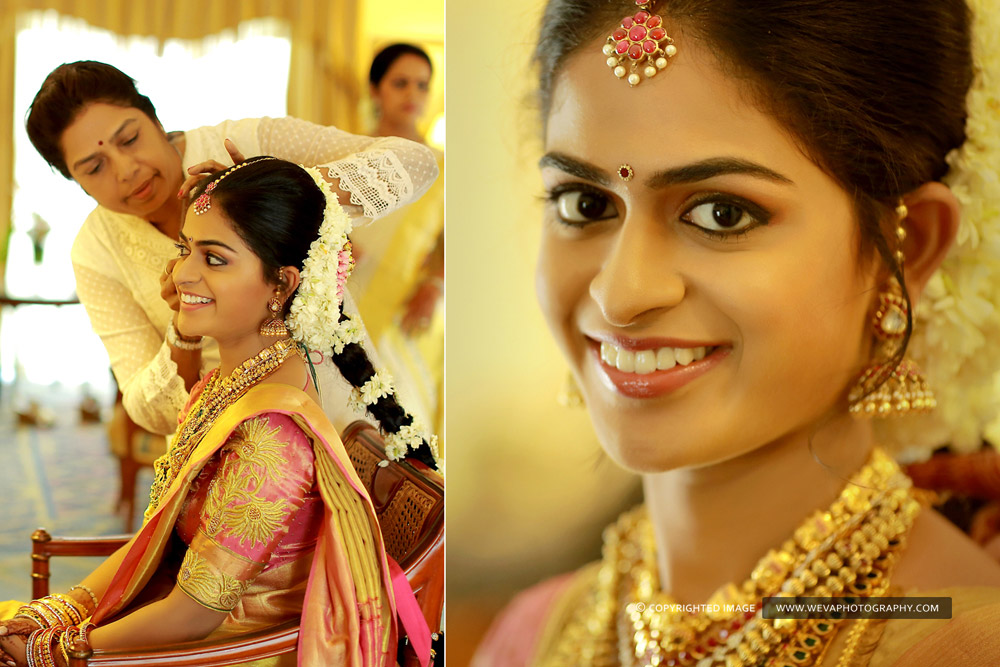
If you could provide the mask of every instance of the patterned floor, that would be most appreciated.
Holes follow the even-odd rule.
[[[118,534],[124,532],[123,520],[115,513],[119,484],[117,460],[110,456],[104,424],[80,424],[74,405],[58,411],[56,426],[48,429],[15,426],[13,415],[5,407],[0,415],[0,600],[30,598],[30,535],[37,527],[44,527],[55,535],[78,536]],[[53,559],[52,566],[52,586],[54,590],[67,588],[77,582],[98,563],[98,559]],[[140,474],[137,493],[137,506],[143,509],[151,480],[149,469]]]

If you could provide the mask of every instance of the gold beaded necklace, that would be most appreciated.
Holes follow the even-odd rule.
[[[727,584],[713,594],[706,605],[686,606],[660,591],[652,527],[643,506],[626,513],[604,532],[604,556],[592,589],[541,663],[547,667],[625,665],[680,667],[744,667],[766,664],[778,667],[811,665],[825,652],[842,622],[835,620],[763,619],[759,600],[776,595],[822,597],[842,594],[861,598],[886,592],[897,555],[920,508],[909,480],[890,457],[876,449],[868,463],[855,474],[832,506],[809,516],[780,548],[766,553],[743,584]]]
[[[154,481],[150,491],[150,503],[144,516],[148,520],[155,511],[164,493],[170,486],[188,460],[192,452],[223,411],[234,403],[250,389],[277,370],[298,347],[291,339],[283,339],[272,344],[253,357],[245,361],[228,376],[220,380],[217,368],[212,371],[204,388],[175,435],[167,452],[154,462]]]

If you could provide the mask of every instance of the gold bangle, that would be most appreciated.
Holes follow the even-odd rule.
[[[31,605],[38,605],[51,613],[55,618],[50,627],[70,625],[70,620],[64,610],[60,609],[58,604],[53,601],[50,597],[46,597],[33,601]]]
[[[88,594],[93,603],[95,612],[99,604],[98,598],[90,588],[82,584],[78,584],[69,589],[70,594],[74,589],[79,589],[83,591]]]
[[[65,628],[62,634],[59,638],[59,648],[65,662],[68,666],[70,659],[69,653],[72,649],[72,643],[80,634],[80,629],[74,626],[70,626]]]
[[[82,622],[88,615],[85,607],[73,598],[67,595],[57,593],[49,596],[61,604],[65,607],[70,618],[70,625],[76,625]]]
[[[49,627],[48,621],[32,608],[25,606],[19,608],[14,618],[24,618],[32,621],[39,625],[39,629]]]
[[[50,617],[52,612],[41,605],[36,602],[38,601],[34,601],[18,609],[18,614],[29,616],[38,622],[41,627],[46,628],[50,627],[59,621]]]
[[[62,628],[56,627],[52,628],[46,628],[33,632],[26,647],[27,651],[27,655],[31,656],[29,663],[36,667],[57,667],[52,652],[52,643],[55,636]]]
[[[80,631],[79,636],[86,645],[90,647],[90,641],[89,637],[90,633],[96,626],[93,622],[87,622],[80,625]]]
[[[41,632],[45,629],[43,627],[32,632],[28,637],[25,646],[25,650],[27,667],[38,667],[35,660],[36,646]]]

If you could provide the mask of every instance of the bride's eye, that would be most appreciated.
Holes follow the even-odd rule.
[[[591,222],[612,218],[618,215],[618,211],[609,197],[596,189],[588,188],[576,184],[558,187],[552,190],[548,196],[549,200],[554,203],[559,217],[563,223],[574,226],[581,226]]]
[[[682,221],[715,236],[724,236],[748,231],[758,226],[767,224],[770,215],[758,206],[749,202],[738,202],[717,198],[694,205],[680,217]]]

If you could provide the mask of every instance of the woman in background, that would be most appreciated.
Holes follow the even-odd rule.
[[[645,502],[605,530],[602,561],[525,591],[500,617],[479,650],[476,665],[727,665],[994,665],[1000,652],[1000,566],[925,504],[890,455],[926,455],[941,443],[977,448],[998,410],[995,380],[1000,361],[1000,278],[996,264],[998,136],[994,97],[1000,78],[995,2],[977,2],[974,70],[969,9],[962,0],[789,2],[548,0],[536,49],[545,151],[540,163],[547,202],[537,277],[539,301],[582,394],[598,438],[611,459],[642,477]],[[890,620],[829,618],[779,621],[764,616],[760,601],[776,595],[824,597],[914,595],[951,597],[951,618]]]
[[[34,99],[26,122],[29,138],[46,161],[66,177],[74,179],[98,204],[79,232],[72,251],[78,295],[108,352],[127,412],[138,425],[154,433],[171,434],[191,388],[219,359],[215,341],[179,335],[175,326],[180,300],[165,268],[173,256],[182,221],[183,195],[200,173],[245,156],[268,154],[319,168],[355,219],[375,219],[419,197],[437,177],[438,169],[431,152],[421,145],[397,138],[372,139],[292,118],[239,120],[182,132],[164,132],[150,100],[136,90],[134,80],[108,64],[91,61],[64,64],[49,74]],[[318,373],[323,403],[336,427],[342,428],[359,416],[346,408],[349,389],[323,355],[317,355]]]
[[[392,370],[409,405],[426,421],[440,430],[443,392],[443,315],[439,307],[443,294],[444,258],[444,182],[438,180],[420,200],[374,225],[356,227],[351,238],[357,247],[358,263],[349,285],[380,354]],[[424,143],[418,124],[425,110],[433,71],[429,55],[418,46],[398,42],[383,48],[373,59],[369,73],[369,86],[377,117],[375,135],[382,137],[394,136]],[[439,170],[444,168],[444,154],[433,148]]]

